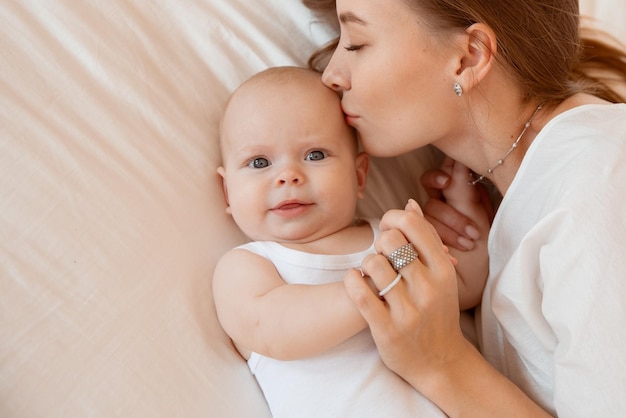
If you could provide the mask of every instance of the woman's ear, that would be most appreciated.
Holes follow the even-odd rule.
[[[363,199],[366,184],[369,170],[369,156],[365,152],[361,152],[357,155],[355,164],[356,168],[357,184],[357,188],[358,192],[357,195],[358,199]]]
[[[466,92],[470,90],[476,85],[488,74],[492,67],[497,51],[497,39],[495,34],[491,28],[487,25],[482,23],[476,23],[467,28],[463,37],[461,45],[463,53],[456,72],[456,80]]]
[[[222,188],[226,205],[226,207],[225,212],[232,215],[232,211],[230,207],[228,196],[228,190],[226,178],[226,173],[224,167],[221,166],[217,168],[217,173],[219,176],[221,180]]]

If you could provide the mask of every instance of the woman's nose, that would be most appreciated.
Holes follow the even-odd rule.
[[[336,49],[322,75],[322,82],[328,87],[340,93],[350,89],[350,80],[348,70],[342,63],[341,51],[340,48]]]

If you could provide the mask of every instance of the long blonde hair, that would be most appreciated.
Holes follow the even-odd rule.
[[[498,53],[496,57],[500,65],[505,66],[517,81],[527,98],[543,102],[557,103],[579,92],[587,92],[611,102],[626,102],[626,95],[619,89],[626,87],[626,51],[619,41],[597,30],[585,29],[581,27],[577,0],[500,0],[496,3],[482,0],[404,0],[413,11],[427,17],[428,25],[438,31],[465,29],[475,23],[481,22],[490,26],[498,39]],[[309,58],[309,66],[318,71],[323,71],[338,42],[336,38]],[[303,0],[304,5],[315,11],[326,12],[335,8],[335,0]]]

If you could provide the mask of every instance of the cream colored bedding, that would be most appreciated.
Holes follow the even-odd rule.
[[[186,0],[174,1],[122,0],[4,0],[0,8],[0,417],[264,417],[269,415],[261,395],[243,360],[237,356],[215,318],[210,285],[214,262],[226,249],[245,240],[226,214],[215,169],[218,163],[217,124],[227,95],[245,78],[271,65],[304,65],[309,54],[333,35],[333,30],[322,25],[296,0]],[[365,215],[378,215],[385,208],[401,205],[408,196],[424,197],[415,182],[422,170],[436,163],[438,155],[427,150],[417,153],[418,163],[409,158],[377,162],[362,210]],[[625,0],[599,0],[582,5],[624,38]],[[389,189],[390,179],[401,180],[397,188]]]

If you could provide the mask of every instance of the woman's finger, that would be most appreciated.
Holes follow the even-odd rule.
[[[432,199],[425,203],[423,210],[426,216],[436,229],[445,244],[460,250],[467,250],[473,248],[474,240],[480,239],[480,232],[472,220],[458,211],[448,204],[440,200]]]
[[[389,322],[389,313],[383,300],[376,294],[372,290],[370,286],[367,282],[367,278],[361,275],[356,270],[346,275],[344,279],[344,283],[346,291],[363,317],[371,327],[384,322]]]
[[[405,245],[408,241],[400,231],[396,229],[390,229],[388,230],[381,230],[378,237],[375,242],[375,248],[377,252],[382,254],[388,256],[395,250]]]
[[[363,260],[361,268],[364,274],[369,277],[378,291],[378,296],[391,297],[395,294],[399,293],[395,288],[402,288],[404,284],[401,276],[397,277],[398,273],[393,269],[386,256],[382,254],[373,254],[368,256]],[[381,294],[382,291],[385,295]]]
[[[443,244],[433,227],[424,217],[413,211],[404,211],[393,210],[386,213],[383,217],[380,225],[382,231],[396,229],[402,233],[408,242],[411,242],[419,255],[420,260],[427,266],[440,263],[443,256],[448,263],[449,259],[443,248]]]
[[[472,240],[460,235],[455,231],[439,221],[438,219],[430,217],[429,215],[425,215],[426,219],[431,223],[437,232],[441,239],[444,244],[450,247],[463,251],[468,251],[473,249],[476,245],[475,241]]]
[[[440,169],[431,169],[424,172],[420,179],[422,185],[428,196],[434,199],[443,199],[442,189],[448,185],[450,180],[450,176],[444,171]]]

